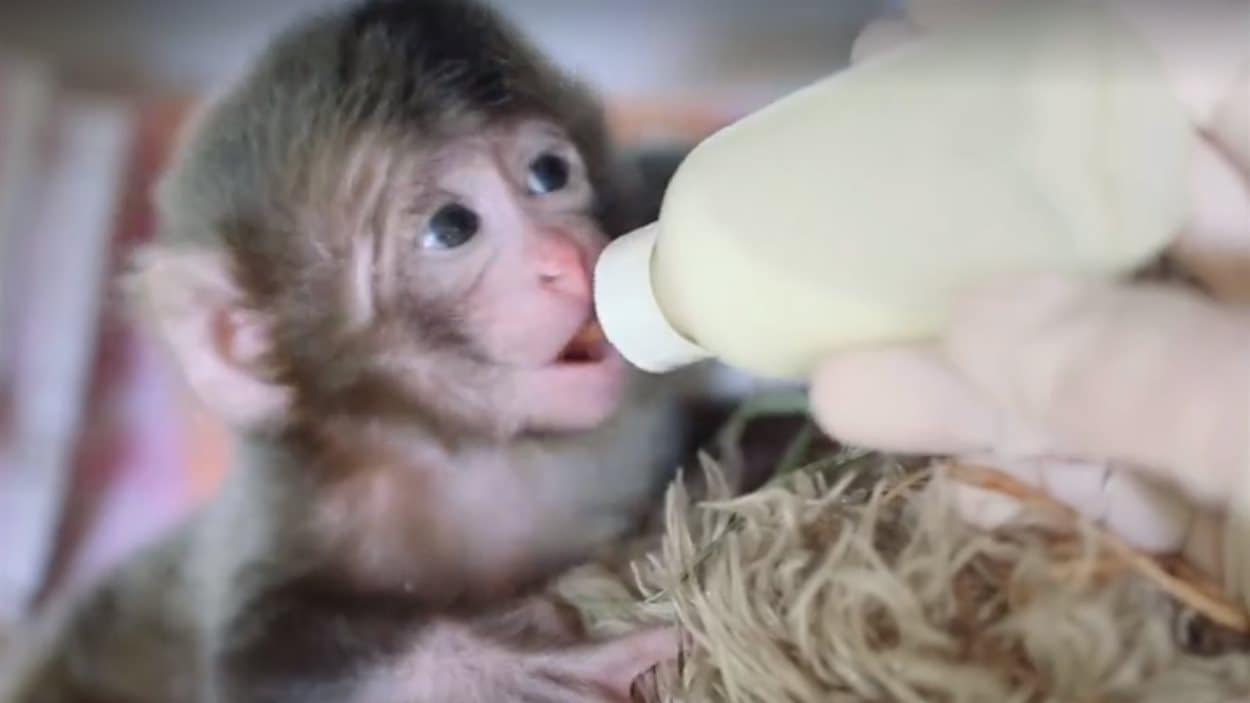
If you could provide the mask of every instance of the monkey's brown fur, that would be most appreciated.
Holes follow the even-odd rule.
[[[377,344],[390,345],[403,330],[380,328],[364,339],[340,334],[342,320],[326,314],[325,302],[335,298],[342,273],[328,262],[343,258],[343,242],[326,223],[342,223],[344,203],[403,175],[401,164],[388,171],[371,160],[379,152],[420,153],[421,149],[481,129],[485,124],[538,115],[564,127],[586,162],[604,230],[618,234],[632,224],[621,171],[610,150],[600,105],[585,88],[553,67],[497,15],[476,4],[451,0],[394,1],[368,4],[300,25],[277,39],[252,73],[204,118],[190,144],[162,184],[159,202],[166,240],[172,245],[217,247],[224,241],[249,302],[256,309],[284,311],[274,322],[274,374],[297,393],[297,412],[321,421],[328,414],[354,413],[372,417],[397,412],[406,417],[411,407],[395,407],[390,380],[362,370],[350,378],[325,372]],[[414,331],[407,343],[461,350],[466,341],[457,337],[454,309],[435,310],[419,301],[391,316],[393,321]],[[463,431],[447,404],[435,408],[428,398],[413,398],[431,417]],[[344,165],[363,163],[350,174]]]
[[[653,502],[683,452],[681,398],[663,385],[634,383],[621,411],[593,431],[552,436],[527,431],[517,414],[527,399],[498,394],[492,369],[462,323],[467,312],[451,300],[389,299],[361,325],[343,302],[356,240],[343,234],[386,225],[373,204],[392,201],[437,145],[533,117],[561,126],[579,153],[596,196],[591,217],[610,235],[632,224],[596,103],[577,84],[554,69],[498,17],[477,5],[453,0],[394,0],[360,4],[308,21],[279,38],[247,77],[197,122],[160,191],[162,242],[140,265],[140,275],[167,268],[144,292],[167,337],[180,337],[184,324],[213,333],[190,346],[216,344],[217,320],[198,320],[204,297],[225,296],[265,337],[256,373],[282,400],[244,415],[240,463],[220,498],[192,522],[50,617],[39,634],[27,636],[0,685],[3,703],[422,700],[438,677],[445,700],[604,700],[588,667],[625,667],[611,650],[576,649],[581,639],[551,605],[528,597],[531,587],[629,530]],[[474,479],[468,506],[483,505],[482,514],[462,514],[438,501],[440,486]],[[216,391],[217,376],[190,379],[202,391]],[[507,520],[515,513],[532,516],[515,535]],[[408,359],[401,376],[387,363]]]

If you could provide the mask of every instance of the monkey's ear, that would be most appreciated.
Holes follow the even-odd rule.
[[[266,317],[246,307],[223,252],[207,249],[177,249],[155,245],[138,253],[124,285],[133,307],[169,347],[193,391],[228,422],[240,428],[260,428],[281,421],[289,407],[289,391],[266,378],[263,361],[272,344]]]

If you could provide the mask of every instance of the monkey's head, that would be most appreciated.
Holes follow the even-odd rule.
[[[243,425],[320,421],[323,417],[420,423],[457,435],[507,436],[526,431],[576,431],[596,426],[614,413],[622,398],[627,370],[592,318],[591,275],[595,259],[619,223],[601,112],[581,88],[551,67],[496,15],[475,4],[450,0],[393,0],[367,3],[314,19],[279,37],[244,80],[211,106],[189,133],[159,192],[163,239],[139,261],[146,297],[194,387],[228,417]]]

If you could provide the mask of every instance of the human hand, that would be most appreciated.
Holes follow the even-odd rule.
[[[851,352],[830,357],[813,379],[812,400],[818,421],[838,439],[893,451],[955,455],[1000,468],[1046,491],[1143,548],[1161,552],[1185,548],[1199,565],[1219,569],[1215,522],[1228,504],[1250,510],[1250,485],[1240,499],[1231,498],[1250,472],[1250,313],[1237,305],[1250,300],[1250,90],[1250,68],[1242,41],[1234,35],[1217,36],[1222,28],[1246,25],[1209,12],[1174,17],[1164,2],[1112,2],[1161,56],[1171,81],[1203,139],[1192,170],[1193,216],[1170,253],[1212,293],[1211,298],[1178,288],[1043,276],[997,280],[967,293],[944,339],[935,344]],[[990,3],[1022,0],[912,0],[906,17],[872,24],[856,43],[855,60],[859,62]],[[969,487],[956,493],[963,514],[989,525],[1012,515],[1017,507],[1010,500]],[[1221,11],[1247,11],[1231,3]]]

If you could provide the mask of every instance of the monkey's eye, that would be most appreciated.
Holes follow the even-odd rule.
[[[460,204],[452,203],[439,208],[429,220],[420,240],[421,249],[453,249],[466,243],[478,232],[480,224],[478,215],[473,211]]]
[[[558,155],[548,153],[538,157],[530,164],[527,185],[530,192],[537,195],[545,194],[560,190],[566,186],[569,180],[569,165],[567,161]]]

